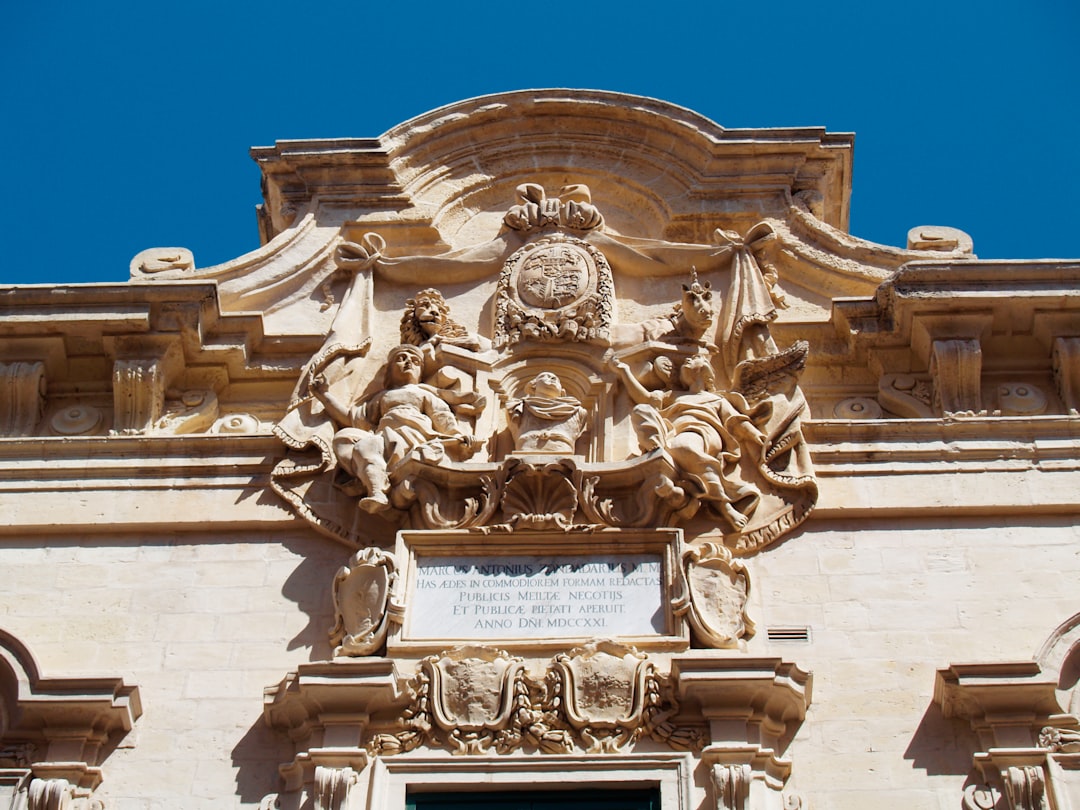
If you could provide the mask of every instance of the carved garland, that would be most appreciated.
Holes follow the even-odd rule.
[[[704,743],[702,731],[677,726],[668,719],[677,711],[676,703],[664,697],[666,683],[645,655],[632,648],[610,641],[596,641],[554,657],[540,679],[529,676],[522,659],[502,651],[480,646],[461,647],[424,659],[410,685],[414,698],[401,717],[398,732],[376,734],[368,745],[372,755],[388,755],[412,750],[423,744],[445,744],[455,754],[508,753],[524,746],[546,753],[569,753],[577,746],[591,753],[621,751],[644,735],[678,750],[700,749]]]

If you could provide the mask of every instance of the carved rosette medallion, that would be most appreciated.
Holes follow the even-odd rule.
[[[527,340],[547,342],[601,341],[608,339],[612,317],[614,292],[610,267],[602,253],[589,243],[563,233],[550,233],[531,242],[506,259],[499,281],[495,335],[495,344],[501,347]]]

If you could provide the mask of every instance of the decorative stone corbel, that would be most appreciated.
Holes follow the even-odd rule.
[[[805,717],[810,702],[812,683],[811,675],[792,664],[773,658],[748,658],[718,651],[693,651],[672,658],[671,679],[682,713],[701,716],[708,722],[710,742],[702,752],[702,761],[711,768],[713,797],[718,810],[761,808],[770,810],[802,806],[798,795],[782,792],[793,768],[791,762],[780,755]]]
[[[264,693],[264,719],[269,726],[288,735],[297,748],[293,760],[278,767],[283,779],[283,797],[287,794],[292,798],[314,783],[316,768],[340,769],[349,768],[361,774],[369,760],[363,741],[371,716],[401,702],[404,696],[399,689],[400,680],[391,659],[368,658],[342,658],[336,661],[304,664],[277,685],[267,688]]]
[[[992,796],[995,791],[1005,794],[1011,810],[1047,810],[1047,776],[1052,730],[1046,725],[1076,725],[1076,719],[1061,712],[1056,693],[1057,680],[1044,674],[1037,661],[982,664],[955,664],[937,673],[934,696],[945,717],[967,720],[978,736],[982,750],[974,754],[974,760],[988,783],[979,789]],[[974,793],[970,796],[965,792],[965,807],[981,808]]]
[[[347,806],[347,801],[350,790],[358,781],[358,776],[352,768],[348,767],[337,768],[321,766],[316,766],[314,776],[314,800],[315,810],[341,810]]]
[[[29,786],[27,810],[101,810],[104,806],[102,802],[91,797],[88,790],[80,789],[63,779],[33,779]]]
[[[716,810],[748,810],[752,772],[750,765],[746,764],[734,764],[730,765],[714,764],[711,774]]]
[[[981,384],[982,356],[980,342],[976,339],[933,340],[929,370],[934,383],[934,404],[937,411],[944,415],[977,415],[982,411]]]
[[[1080,413],[1080,337],[1058,337],[1053,340],[1052,360],[1055,383],[1061,400],[1067,412],[1073,415]]]
[[[165,413],[166,392],[172,381],[179,376],[183,366],[182,352],[177,338],[156,336],[156,337],[117,339],[110,349],[114,357],[113,372],[113,435],[135,435],[153,431]]]
[[[17,437],[33,435],[36,428],[43,414],[46,390],[45,365],[41,362],[27,362],[18,361],[0,363],[0,437]]]
[[[1045,774],[1041,766],[1010,766],[1005,772],[1005,780],[1006,792],[1012,810],[1047,810]]]
[[[5,703],[10,695],[14,704],[0,705],[0,717],[13,718],[12,725],[0,729],[0,768],[5,762],[30,769],[36,781],[31,784],[31,809],[37,800],[50,808],[55,796],[65,810],[80,810],[92,805],[68,805],[63,797],[84,800],[101,782],[103,777],[101,764],[110,743],[114,744],[131,729],[141,710],[138,687],[126,685],[119,678],[42,678],[30,654],[15,638],[0,630],[0,703]]]
[[[161,362],[155,358],[116,359],[113,370],[114,418],[113,434],[136,434],[144,432],[154,425],[162,416],[164,400],[165,377]]]

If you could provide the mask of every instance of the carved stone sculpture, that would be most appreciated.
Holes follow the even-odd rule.
[[[619,324],[613,331],[612,343],[617,349],[655,340],[676,343],[690,343],[704,345],[715,325],[715,311],[710,281],[700,283],[695,268],[692,272],[691,284],[682,284],[682,300],[667,317],[650,319],[636,324]]]
[[[695,497],[714,506],[736,531],[745,527],[760,498],[760,493],[740,478],[738,471],[742,440],[762,442],[763,438],[754,428],[748,417],[738,411],[727,398],[714,390],[715,375],[707,356],[695,355],[684,362],[679,375],[684,391],[646,391],[635,378],[626,364],[616,361],[616,368],[630,395],[637,403],[632,414],[643,453],[662,448],[672,456],[684,479],[693,483]]]
[[[408,731],[394,735],[380,735],[372,742],[375,753],[389,753],[400,748],[409,749],[416,734],[426,735],[441,731],[455,754],[482,753],[497,745],[500,751],[509,751],[521,745],[519,701],[520,690],[517,684],[525,677],[523,659],[512,657],[505,652],[482,646],[467,646],[423,659],[414,688],[416,697],[407,722]]]
[[[574,397],[568,397],[557,375],[551,372],[541,372],[526,386],[524,398],[507,402],[507,408],[515,451],[530,453],[558,453],[566,455],[574,455],[576,442],[586,429],[588,413]]]
[[[421,291],[406,302],[400,325],[401,344],[416,345],[422,350],[424,360],[422,376],[424,382],[442,390],[461,392],[458,403],[459,409],[467,405],[470,414],[474,415],[483,410],[484,400],[474,392],[474,384],[470,374],[448,362],[446,348],[451,348],[471,356],[491,349],[491,340],[470,332],[450,317],[450,309],[441,293],[432,287]]]
[[[684,556],[683,564],[690,597],[676,606],[676,610],[685,610],[695,631],[710,648],[737,648],[741,640],[751,638],[754,633],[754,625],[745,612],[750,586],[749,574],[744,566],[732,557],[726,547],[708,542],[702,546],[688,550]]]
[[[424,659],[410,684],[414,697],[400,719],[400,732],[375,734],[369,747],[374,755],[390,755],[440,741],[440,734],[454,754],[508,753],[526,745],[545,753],[569,753],[576,743],[591,753],[619,751],[645,735],[679,750],[700,748],[704,740],[700,730],[677,727],[669,719],[676,707],[662,695],[662,679],[645,655],[632,648],[609,641],[596,641],[554,657],[541,679],[528,674],[523,660],[496,649],[480,646],[459,647]]]
[[[437,463],[448,457],[461,461],[476,451],[476,439],[461,430],[453,413],[438,389],[420,383],[424,357],[416,347],[406,344],[393,349],[388,358],[383,390],[364,400],[351,404],[344,402],[331,392],[325,378],[318,375],[312,380],[312,392],[322,403],[339,428],[333,437],[333,449],[341,467],[360,481],[366,493],[359,503],[361,509],[372,513],[389,508],[390,469],[413,454],[430,463]]]
[[[342,567],[335,576],[332,589],[335,623],[330,633],[330,642],[336,645],[335,655],[359,656],[375,653],[385,641],[389,614],[387,609],[392,589],[397,578],[396,564],[393,556],[373,547],[358,552],[351,558],[347,567]]]
[[[684,522],[717,523],[735,553],[752,553],[804,520],[816,501],[816,483],[800,424],[808,409],[797,384],[808,354],[804,341],[780,351],[768,330],[781,300],[775,269],[763,271],[756,259],[777,236],[765,225],[742,235],[716,229],[713,244],[686,244],[604,233],[603,220],[584,187],[568,186],[555,199],[538,184],[525,184],[495,239],[436,255],[386,256],[386,241],[374,233],[338,245],[334,260],[338,272],[352,277],[322,349],[311,361],[276,432],[293,452],[276,467],[271,483],[298,513],[319,529],[356,547],[371,542],[386,545],[392,525],[434,529],[467,528],[485,531],[528,531],[579,526],[636,527]],[[473,282],[473,313],[490,313],[492,341],[453,320],[441,290],[425,286],[404,304],[400,346],[393,349],[380,390],[365,354],[376,334],[367,336],[375,283],[431,283],[439,279],[460,287]],[[616,325],[614,268],[634,283],[691,272],[669,314]],[[512,448],[496,418],[482,413],[486,395],[509,394],[506,416]],[[377,540],[363,516],[381,512]],[[491,299],[477,300],[484,279],[495,282]],[[578,439],[592,429],[588,451],[577,452]],[[640,455],[626,458],[636,434]],[[715,281],[727,277],[727,293],[721,296]]]

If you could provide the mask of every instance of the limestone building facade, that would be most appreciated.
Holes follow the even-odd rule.
[[[980,261],[967,234],[941,225],[913,228],[904,249],[869,243],[848,234],[853,136],[814,129],[731,130],[663,101],[602,92],[553,90],[485,96],[431,112],[372,139],[285,141],[251,150],[263,174],[262,248],[222,265],[201,268],[185,248],[152,248],[133,258],[129,283],[3,288],[0,303],[0,808],[59,810],[242,807],[322,810],[581,807],[665,810],[851,810],[865,808],[1080,809],[1079,709],[1080,261]]]

